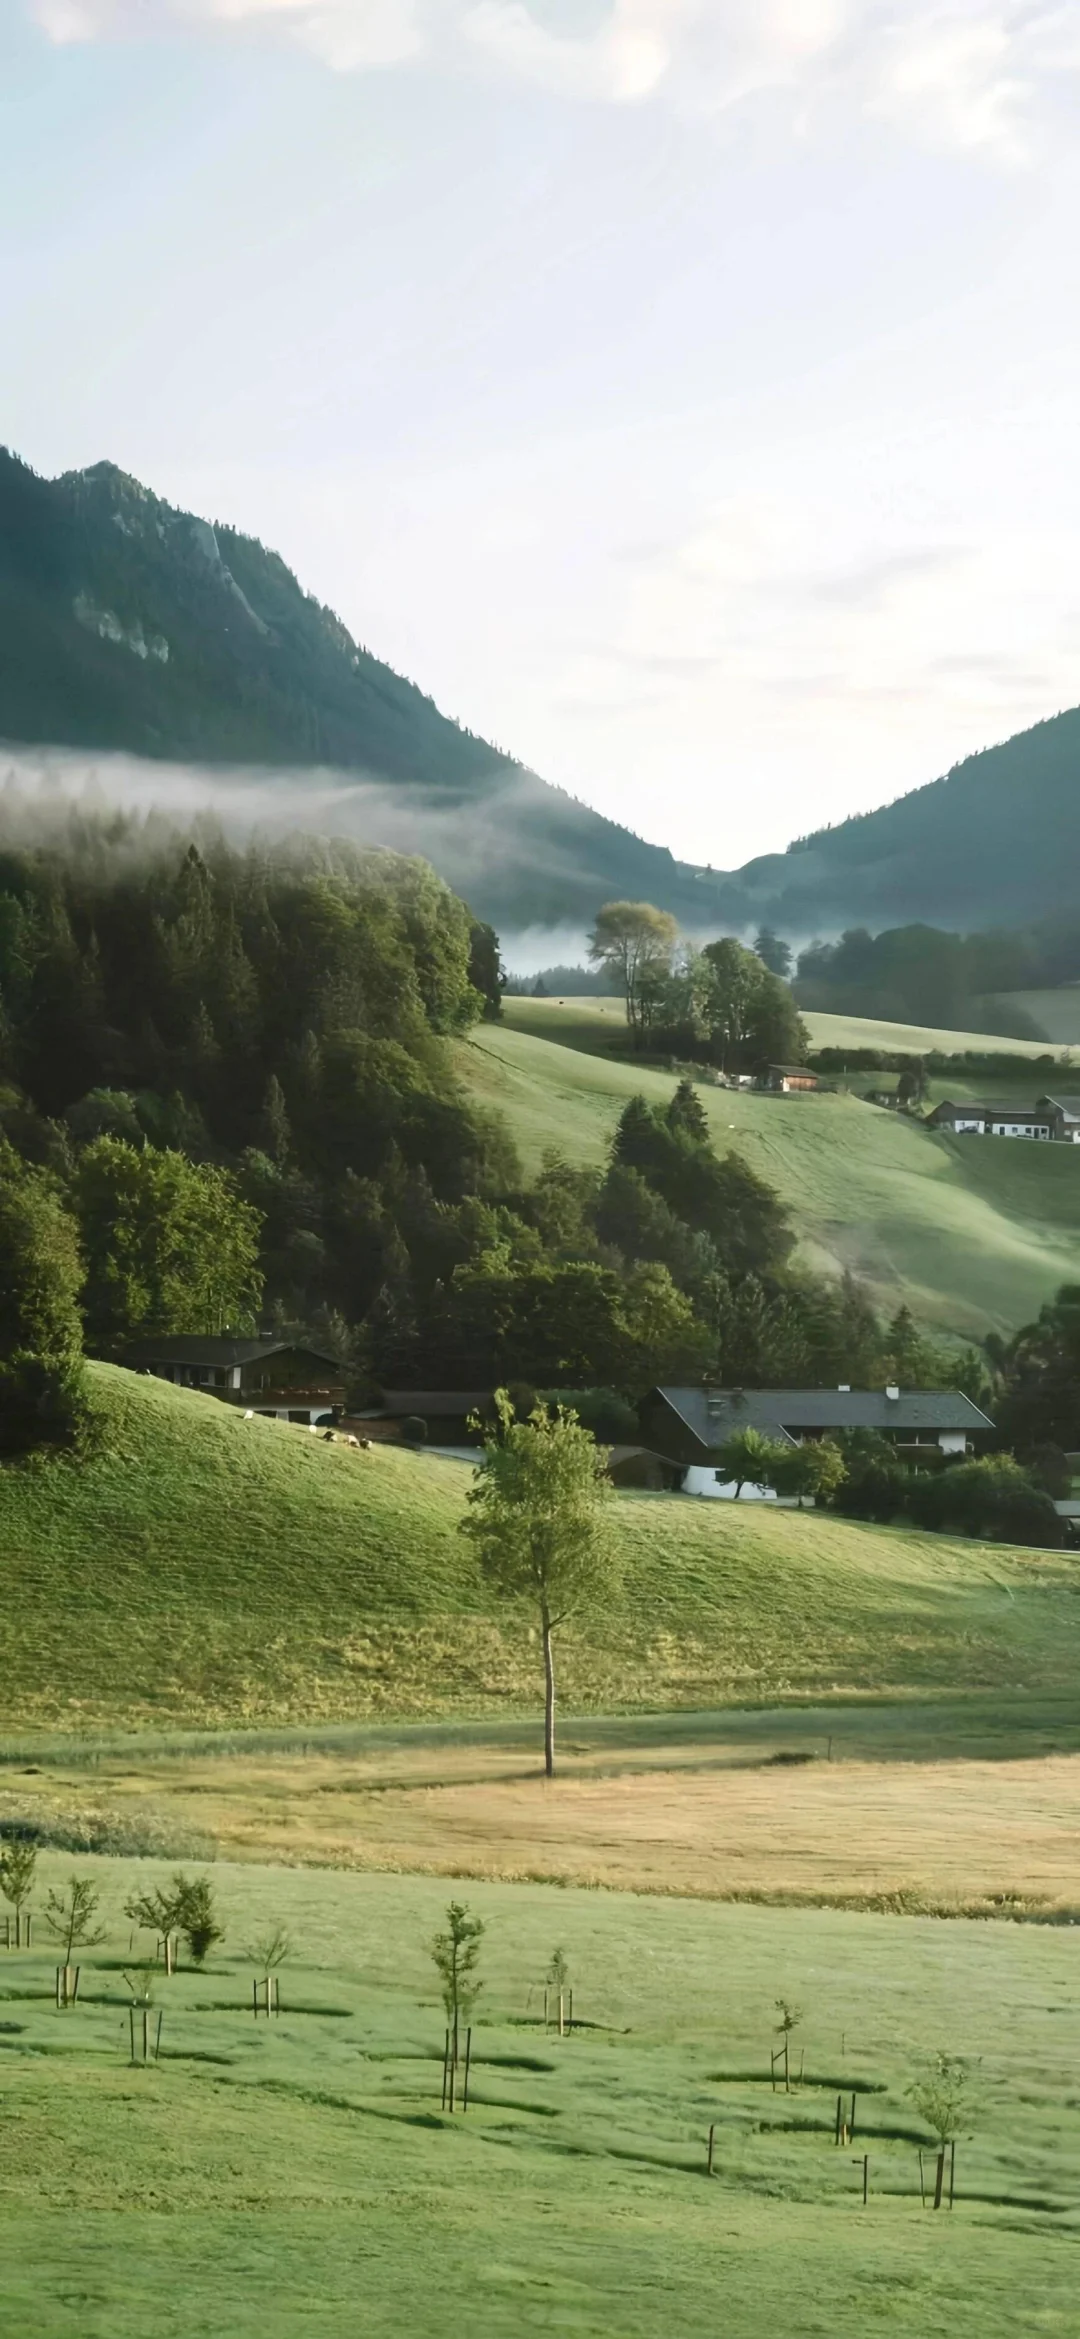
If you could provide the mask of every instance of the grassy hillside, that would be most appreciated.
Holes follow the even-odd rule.
[[[65,2013],[52,2006],[50,1949],[3,1960],[5,2152],[1,2168],[0,2319],[24,2339],[284,2339],[439,2339],[462,2326],[479,2339],[572,2331],[594,2339],[743,2338],[1017,2339],[1017,2334],[1075,2335],[1080,2120],[1073,2077],[1080,2047],[1072,1931],[730,1907],[530,1886],[467,1885],[466,1896],[485,1926],[467,2114],[439,2109],[443,2020],[428,1948],[450,1897],[445,1882],[216,1865],[212,1875],[227,1934],[205,1971],[157,1981],[161,2061],[128,2067],[126,1896],[156,1880],[143,1864],[82,1859],[99,1895],[108,1938],[84,1960],[79,2004]],[[955,2209],[936,2218],[920,2207],[919,2150],[930,2138],[906,2091],[943,2043],[976,2066],[974,2137],[957,2145]],[[252,2022],[249,1943],[283,1923],[293,1938],[278,2021]],[[568,1954],[580,2027],[564,2040],[541,2023],[541,1981],[556,1941]],[[791,2095],[769,2085],[779,1994],[802,2008]],[[836,2095],[858,2095],[851,2150],[833,2148]],[[45,1885],[66,1880],[67,1862],[47,1861]],[[868,2207],[861,2206],[862,2153],[870,2153]]]
[[[1010,1330],[1029,1318],[1060,1283],[1074,1278],[1080,1226],[1080,1152],[1065,1146],[1030,1152],[1017,1142],[979,1143],[931,1132],[842,1094],[783,1098],[703,1087],[700,1091],[718,1150],[735,1147],[780,1190],[800,1230],[804,1257],[825,1269],[854,1268],[889,1308],[904,1297],[922,1319],[958,1333],[980,1336],[988,1329]],[[557,1003],[508,1000],[505,1026],[487,1026],[459,1054],[472,1093],[506,1112],[528,1167],[535,1170],[549,1147],[582,1162],[600,1163],[627,1098],[637,1091],[659,1101],[672,1094],[673,1076],[594,1051],[613,1021],[603,1001]],[[569,1039],[566,1046],[533,1035],[541,1026]]]
[[[917,1053],[1010,1052],[1020,1061],[1041,1058],[1047,1054],[1047,1042],[1030,1042],[987,1034],[806,1011],[802,1014],[814,1047],[865,1049]],[[591,1051],[599,1049],[622,1051],[628,1046],[624,1006],[620,999],[594,996],[556,998],[507,997],[504,1001],[504,1018],[513,1029]],[[1011,995],[1019,1002],[1037,997],[1065,999],[1071,992]],[[1080,1008],[1079,985],[1071,993],[1075,1010]],[[1080,1039],[1080,1011],[1072,1016],[1076,1034]],[[1080,1078],[1080,1047],[1076,1052],[1077,1073]]]
[[[8,1726],[90,1731],[106,1726],[321,1721],[371,1715],[535,1712],[539,1667],[532,1616],[491,1609],[458,1526],[468,1467],[413,1453],[329,1447],[300,1429],[242,1416],[214,1400],[101,1365],[92,1369],[98,1448],[90,1459],[0,1470],[0,1668]],[[620,1497],[617,1514],[625,1571],[622,1601],[594,1630],[564,1635],[560,1673],[568,1708],[705,1706],[845,1689],[1062,1689],[1075,1678],[1080,1632],[1071,1561],[859,1527],[836,1519],[660,1497]]]

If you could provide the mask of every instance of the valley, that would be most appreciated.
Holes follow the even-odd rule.
[[[806,1262],[835,1274],[848,1267],[860,1275],[885,1309],[905,1301],[920,1319],[965,1338],[1015,1329],[1061,1284],[1073,1279],[1080,1224],[1080,1157],[1070,1147],[1048,1148],[1035,1159],[1017,1142],[981,1143],[933,1132],[841,1093],[784,1098],[712,1088],[703,1080],[698,1088],[716,1150],[738,1149],[775,1187],[791,1210]],[[458,1049],[458,1063],[472,1095],[506,1114],[525,1164],[534,1174],[551,1148],[580,1163],[599,1166],[622,1108],[635,1092],[659,1103],[671,1097],[676,1077],[609,1050],[624,1028],[620,1002],[511,999],[505,1001],[503,1026],[485,1026]],[[818,1045],[881,1046],[880,1027],[814,1016],[808,1020]],[[892,1038],[890,1045],[940,1045],[948,1035],[923,1032]]]

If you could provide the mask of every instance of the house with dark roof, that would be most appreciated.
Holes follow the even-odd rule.
[[[926,1117],[926,1126],[949,1131],[954,1134],[970,1134],[1053,1142],[1061,1133],[1048,1099],[1043,1099],[1038,1107],[1020,1108],[1014,1102],[996,1103],[980,1103],[969,1100],[944,1100]]]
[[[172,1339],[150,1338],[129,1345],[120,1361],[130,1369],[146,1372],[184,1388],[197,1390],[263,1415],[310,1425],[338,1417],[346,1397],[342,1368],[337,1359],[313,1347],[264,1335],[255,1337],[187,1336]]]
[[[682,1491],[709,1497],[735,1493],[733,1484],[722,1477],[719,1457],[726,1441],[736,1430],[752,1428],[779,1444],[795,1445],[848,1430],[869,1429],[887,1438],[906,1462],[917,1468],[920,1456],[967,1453],[973,1440],[993,1432],[993,1424],[971,1400],[957,1391],[907,1390],[891,1383],[882,1390],[830,1389],[731,1390],[707,1387],[655,1387],[639,1408],[643,1437],[658,1454],[682,1467]]]

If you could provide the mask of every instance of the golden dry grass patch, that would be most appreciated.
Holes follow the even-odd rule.
[[[690,1768],[685,1749],[672,1748],[667,1767],[598,1776],[595,1763],[549,1783],[513,1749],[443,1749],[437,1780],[423,1774],[431,1754],[416,1748],[387,1765],[315,1754],[180,1759],[125,1773],[42,1777],[30,1790],[39,1809],[153,1815],[156,1824],[212,1836],[224,1856],[510,1879],[528,1877],[646,1892],[874,1904],[891,1900],[964,1908],[1012,1901],[1064,1910],[1080,1904],[1080,1754],[1018,1760],[729,1762],[721,1767]]]

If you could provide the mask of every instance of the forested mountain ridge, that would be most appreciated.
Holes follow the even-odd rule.
[[[729,873],[692,867],[588,808],[443,715],[431,698],[353,640],[339,618],[302,589],[281,558],[254,539],[173,508],[109,462],[47,481],[0,449],[0,739],[231,768],[341,785],[342,808],[333,825],[357,840],[425,854],[480,915],[503,927],[587,924],[608,898],[648,899],[673,912],[689,932],[749,931],[764,921],[796,941],[855,925],[875,931],[914,921],[970,932],[996,925],[1015,927],[1072,903],[1071,871],[1080,845],[1080,709],[1070,710],[960,762],[943,778]]]
[[[504,926],[588,920],[611,894],[647,895],[689,919],[701,899],[691,871],[544,781],[442,714],[432,700],[353,640],[335,614],[304,592],[281,558],[251,538],[172,508],[109,462],[47,482],[0,449],[0,738],[17,743],[125,752],[143,757],[296,774],[365,779],[378,785],[343,804],[340,826],[358,841],[425,853],[480,914]]]
[[[720,881],[719,907],[732,924],[764,919],[797,938],[855,924],[875,931],[915,921],[971,932],[997,925],[1014,927],[1075,903],[1071,872],[1080,848],[1080,708],[1069,710],[957,763],[948,774],[878,809],[800,838],[782,855],[762,856]]]

